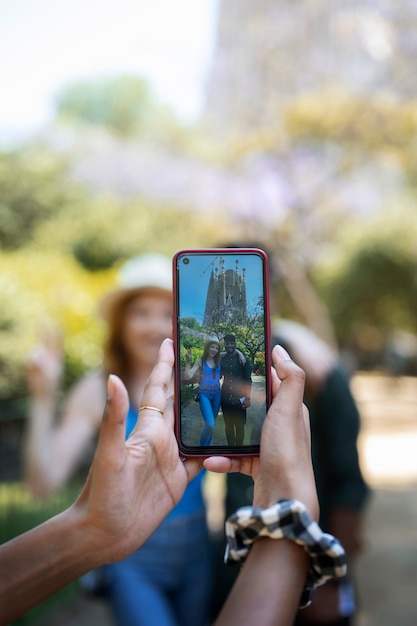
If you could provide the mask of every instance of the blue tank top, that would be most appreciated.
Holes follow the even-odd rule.
[[[212,368],[205,362],[201,370],[200,392],[205,388],[211,389],[216,388],[220,389],[220,376],[221,368],[219,364],[215,369]]]
[[[205,509],[202,491],[202,481],[206,470],[202,470],[188,485],[181,500],[172,510],[167,517],[168,518],[187,516]],[[138,417],[138,413],[130,404],[126,422],[126,439],[135,427]]]

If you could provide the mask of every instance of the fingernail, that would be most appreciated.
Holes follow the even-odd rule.
[[[112,374],[111,373],[108,377],[107,382],[107,396],[106,400],[107,402],[111,400],[112,398],[113,387],[115,376]]]
[[[276,345],[274,348],[274,350],[276,350],[280,358],[284,360],[291,360],[291,358],[287,351],[280,345]]]

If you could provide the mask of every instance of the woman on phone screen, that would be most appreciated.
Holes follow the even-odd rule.
[[[189,381],[198,373],[200,380],[199,393],[199,404],[201,413],[204,421],[204,425],[201,432],[199,446],[207,446],[211,444],[216,420],[220,407],[220,399],[221,395],[220,384],[220,343],[216,340],[209,340],[205,342],[202,356],[198,358],[191,367],[191,355],[187,351],[185,375]]]

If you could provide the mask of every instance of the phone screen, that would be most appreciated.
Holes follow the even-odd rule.
[[[267,256],[261,249],[225,249],[183,250],[174,256],[174,294],[176,362],[176,431],[180,450],[184,456],[204,456],[218,454],[239,456],[258,454],[262,426],[270,401],[270,380],[269,311]]]

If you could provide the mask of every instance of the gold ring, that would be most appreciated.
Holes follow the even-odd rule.
[[[153,410],[158,412],[162,415],[163,415],[163,411],[158,408],[153,406],[143,405],[142,407],[141,405],[139,411],[141,411],[145,409],[148,409]]]

